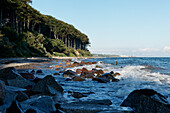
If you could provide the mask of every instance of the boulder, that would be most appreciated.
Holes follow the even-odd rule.
[[[24,101],[30,98],[28,96],[26,93],[20,91],[20,93],[19,91],[17,97],[16,95],[16,99],[19,103],[20,102]]]
[[[26,79],[34,79],[35,78],[34,74],[30,73],[19,73],[20,75]]]
[[[4,98],[5,99],[6,94],[5,83],[4,82],[0,80],[0,105],[4,104],[3,103]]]
[[[18,87],[23,88],[29,85],[33,85],[33,83],[29,81],[24,78],[18,73],[14,67],[8,67],[10,68],[5,68],[0,70],[0,79],[4,81],[5,81],[6,84],[10,86]]]
[[[104,74],[103,70],[95,70],[94,73],[98,75],[100,75]]]
[[[20,88],[24,88],[28,86],[33,86],[34,84],[34,83],[22,77],[19,76],[14,79],[8,80],[7,79],[7,84],[10,86],[19,87]]]
[[[114,78],[112,74],[110,73],[106,73],[101,76],[104,77],[108,80],[110,81],[111,80]]]
[[[59,73],[55,73],[52,75],[61,75]]]
[[[77,76],[73,78],[73,81],[85,81],[85,79],[79,76]]]
[[[43,71],[41,70],[37,70],[36,74],[43,74]]]
[[[15,79],[16,77],[21,76],[15,71],[17,70],[13,67],[9,67],[7,68],[1,69],[0,72],[0,79],[5,80]]]
[[[17,101],[13,101],[10,107],[8,109],[7,107],[6,113],[23,113],[23,112],[19,105]]]
[[[91,80],[96,81],[100,83],[106,83],[110,81],[108,80],[104,77],[97,77],[99,78],[94,78]]]
[[[93,79],[94,78],[94,74],[88,74],[84,76],[86,77],[84,78],[88,78]]]
[[[130,107],[134,109],[135,109],[135,113],[170,113],[170,105],[164,96],[157,92],[151,89],[139,89],[141,90],[136,90],[130,93],[126,99],[125,99],[121,105],[122,106],[126,107]]]
[[[63,73],[63,77],[75,77],[73,76],[77,75],[77,73],[71,70],[68,70]]]
[[[33,111],[35,112],[36,110],[36,113],[51,113],[56,111],[55,105],[53,100],[52,97],[46,96],[39,96],[41,97],[30,99],[29,99],[20,103],[20,105],[24,112]]]
[[[83,69],[76,69],[76,73],[79,74],[81,74],[82,70]]]
[[[43,78],[43,79],[38,81],[32,88],[31,90],[35,93],[38,93],[48,95],[55,95],[59,93],[63,93],[63,88],[58,84],[54,78],[55,77],[50,76],[52,75],[47,75],[47,76]]]
[[[115,78],[114,78],[113,77],[112,82],[117,82],[121,80]]]

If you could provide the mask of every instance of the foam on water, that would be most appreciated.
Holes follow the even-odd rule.
[[[122,75],[115,77],[121,80],[118,82],[113,82],[102,84],[104,83],[97,83],[93,81],[86,81],[79,83],[72,83],[77,86],[75,87],[69,86],[72,87],[73,91],[74,90],[82,89],[78,91],[80,91],[84,90],[91,91],[95,92],[95,94],[92,94],[87,97],[82,99],[82,100],[91,99],[111,99],[114,104],[113,105],[119,106],[124,99],[129,95],[129,93],[136,89],[140,89],[147,88],[153,89],[162,94],[166,97],[170,104],[170,77],[169,75],[161,74],[158,72],[152,72],[144,69],[148,67],[142,66],[132,66],[128,65],[124,67],[116,66],[117,65],[106,64],[99,62],[97,63],[99,64],[88,65],[71,68],[68,68],[74,71],[79,68],[83,68],[84,67],[90,70],[98,65],[103,67],[102,70],[104,70],[105,73],[112,71],[120,73]],[[70,84],[72,84],[71,81]]]

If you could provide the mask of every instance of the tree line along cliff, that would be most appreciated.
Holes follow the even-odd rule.
[[[3,55],[0,55],[0,57],[12,57],[17,56],[21,57],[26,56],[48,56],[52,55],[59,56],[91,56],[90,52],[88,51],[87,46],[90,44],[89,39],[86,35],[82,33],[73,26],[57,19],[49,15],[44,15],[42,14],[38,11],[30,6],[31,0],[1,0],[0,3],[0,52],[3,52]]]

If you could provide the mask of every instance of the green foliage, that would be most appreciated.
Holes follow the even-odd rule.
[[[87,50],[80,50],[79,48],[78,52],[82,55],[80,56],[87,57],[91,57],[93,55]]]

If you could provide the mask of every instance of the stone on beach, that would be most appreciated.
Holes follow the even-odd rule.
[[[2,105],[6,95],[5,83],[4,82],[0,80],[0,105]]]
[[[136,90],[130,93],[126,99],[125,99],[121,105],[122,106],[128,107],[135,108],[135,113],[170,113],[170,105],[164,96],[151,89],[139,89],[141,90]]]
[[[20,75],[26,79],[34,79],[35,78],[34,74],[30,73],[19,73]]]
[[[73,81],[85,81],[85,79],[79,76],[77,76],[73,78]]]
[[[63,89],[51,75],[47,75],[47,76],[43,78],[43,79],[38,81],[33,87],[31,90],[35,93],[38,93],[48,95],[55,95],[59,93],[63,93]]]
[[[32,111],[36,111],[38,113],[51,113],[56,111],[55,105],[53,100],[52,97],[46,96],[41,96],[38,98],[29,99],[20,103],[20,105],[24,112],[25,112],[32,109]]]
[[[77,73],[71,70],[68,70],[63,73],[63,77],[75,77],[73,76],[77,75]]]

